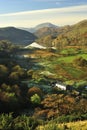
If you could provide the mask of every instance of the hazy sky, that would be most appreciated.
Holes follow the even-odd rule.
[[[37,25],[38,24],[46,22],[50,22],[57,25],[62,26],[60,25],[65,25],[69,24],[70,25],[78,22],[84,19],[87,19],[87,0],[0,0],[0,27],[10,26],[21,27],[32,27]]]

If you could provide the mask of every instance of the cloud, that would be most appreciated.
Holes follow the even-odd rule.
[[[0,14],[0,16],[15,16],[24,15],[33,14],[46,13],[56,12],[60,13],[67,12],[76,12],[87,11],[87,5],[83,5],[81,6],[75,6],[62,8],[58,8],[48,9],[38,10],[30,11],[26,11],[14,13]]]
[[[55,24],[60,25],[72,24],[81,20],[86,19],[87,19],[87,5],[83,5],[81,6],[75,6],[64,8],[58,8],[50,9],[38,10],[30,11],[20,12],[14,13],[4,14],[0,14],[0,26],[15,26],[19,27],[17,26],[27,27],[36,26],[38,24],[45,22],[51,22]]]

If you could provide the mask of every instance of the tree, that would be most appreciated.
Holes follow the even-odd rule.
[[[8,68],[6,66],[2,65],[0,65],[0,77],[3,77],[7,75],[8,73]]]
[[[35,94],[39,95],[41,98],[43,95],[43,94],[40,88],[36,87],[33,87],[29,89],[28,92],[28,96],[29,98]]]
[[[9,73],[8,68],[4,65],[0,65],[0,83],[2,83],[6,81]]]
[[[40,104],[41,100],[40,96],[37,94],[33,94],[35,95],[31,96],[31,102],[34,104]]]
[[[11,79],[13,81],[18,81],[19,79],[19,73],[17,72],[13,72],[9,75],[9,79]]]
[[[17,65],[13,67],[12,70],[13,72],[11,73],[18,73],[18,76],[21,78],[26,76],[26,73],[24,69],[19,66],[21,65]]]

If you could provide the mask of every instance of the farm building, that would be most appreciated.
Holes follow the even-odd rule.
[[[52,88],[53,87],[56,87],[61,90],[66,90],[67,89],[66,86],[67,85],[65,85],[60,82],[55,82],[51,83]]]

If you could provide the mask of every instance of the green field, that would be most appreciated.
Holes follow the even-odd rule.
[[[54,74],[58,77],[63,77],[67,78],[66,77],[71,80],[71,79],[78,80],[76,79],[80,80],[85,79],[86,71],[87,71],[87,67],[85,66],[86,67],[80,66],[78,66],[78,63],[74,61],[75,59],[81,57],[86,60],[87,60],[87,54],[76,54],[78,55],[66,56],[61,56],[61,55],[57,57],[53,58],[45,59],[47,58],[41,59],[39,61],[39,65],[40,65],[44,68],[40,70],[43,71],[48,71],[49,73],[50,75],[50,73]],[[68,76],[68,77],[66,76],[67,74]]]
[[[74,55],[70,56],[67,56],[58,58],[58,62],[60,62],[71,63],[74,59],[78,57],[82,57],[87,60],[87,54],[78,54],[76,55],[72,56]]]

